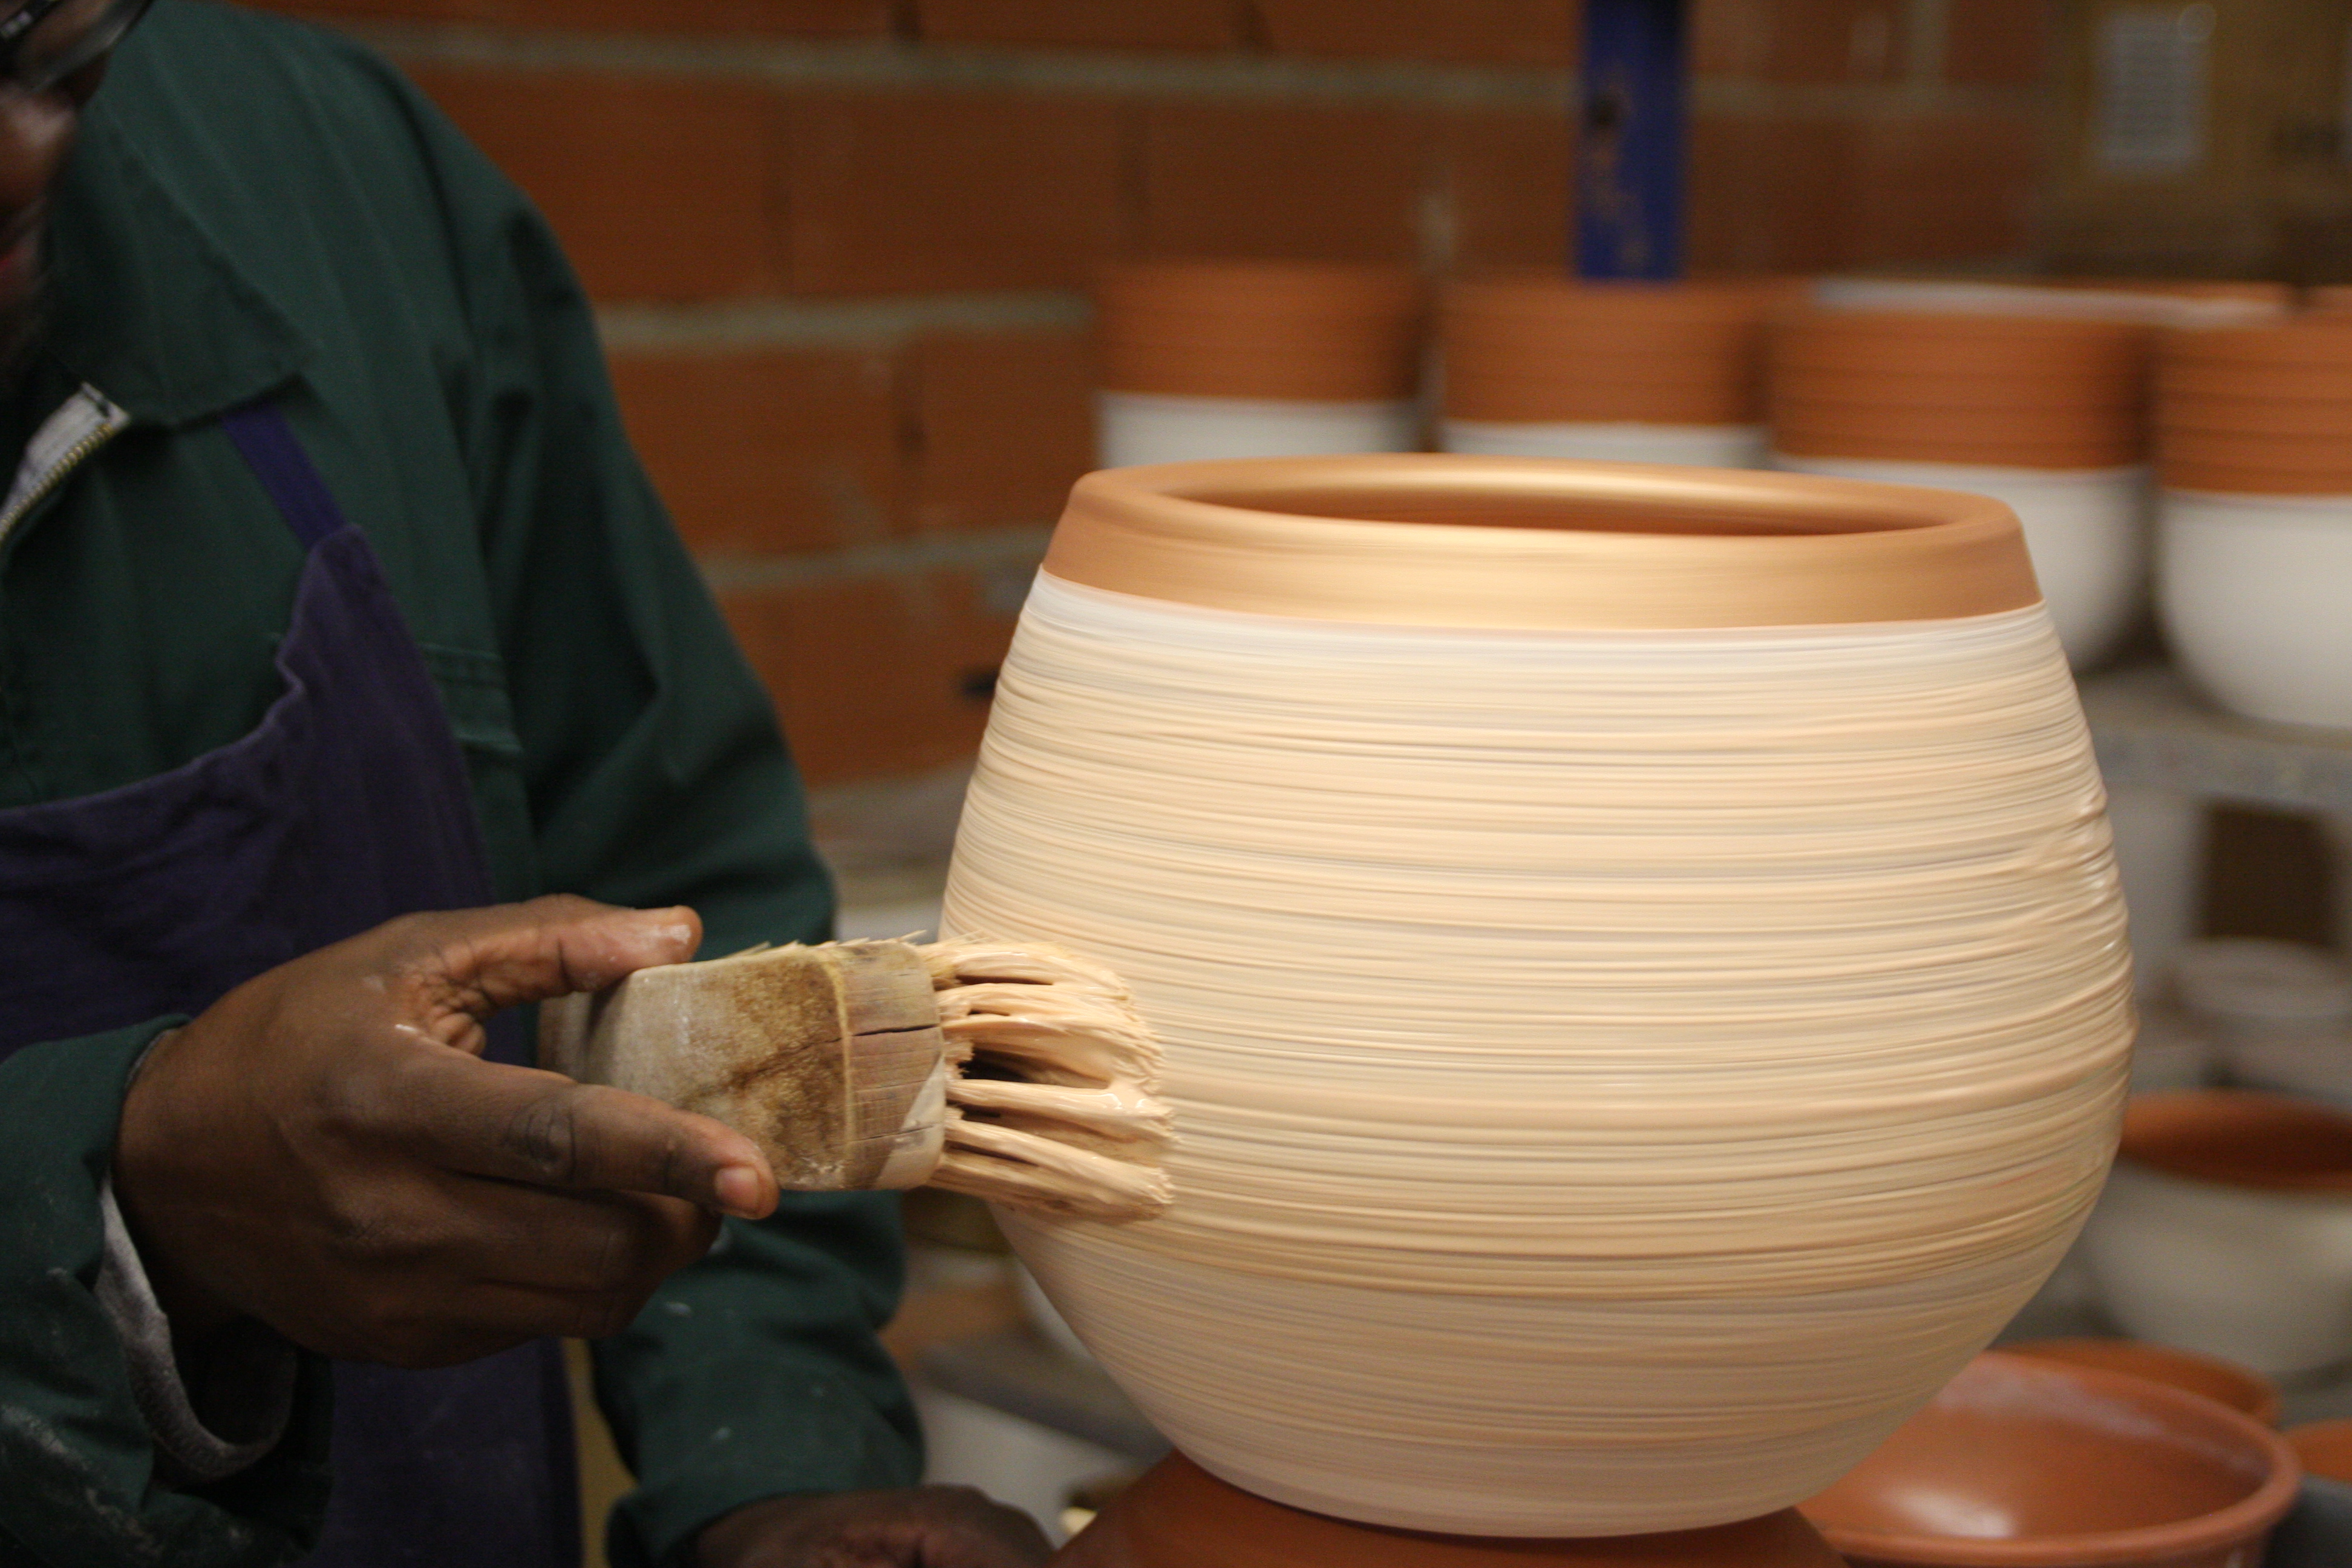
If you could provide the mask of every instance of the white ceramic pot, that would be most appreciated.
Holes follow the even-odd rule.
[[[2231,1359],[2278,1378],[2307,1374],[2352,1358],[2352,1200],[2344,1195],[2270,1191],[2189,1178],[2118,1161],[2084,1235],[2084,1250],[2106,1310],[2129,1335]]]
[[[1972,465],[1864,460],[1774,454],[1771,465],[1784,470],[1966,491],[1990,497],[2011,507],[2022,526],[2033,566],[2071,665],[2078,671],[2094,668],[2106,658],[2137,621],[2147,602],[2148,567],[2147,479],[2145,468],[2050,470]]]
[[[1418,407],[1412,402],[1319,402],[1249,399],[1103,391],[1097,394],[1098,459],[1105,468],[1212,459],[1412,451],[1420,446]]]
[[[1982,499],[1775,475],[1433,456],[1119,469],[1082,479],[1022,618],[967,806],[947,900],[950,931],[1065,943],[1118,969],[1167,1051],[1162,1089],[1177,1112],[1171,1209],[1129,1227],[1001,1217],[1055,1307],[1160,1429],[1204,1468],[1259,1496],[1347,1519],[1448,1533],[1571,1536],[1685,1529],[1764,1515],[1815,1492],[1879,1443],[2027,1301],[2070,1243],[2102,1177],[2128,1063],[2130,981],[2095,768],[2072,686],[2010,514]],[[1718,524],[1704,533],[1654,526],[1695,512]]]
[[[1455,453],[1752,469],[1763,466],[1769,442],[1762,426],[1687,426],[1645,423],[1529,423],[1448,419],[1440,426],[1443,449]]]
[[[2277,722],[2352,729],[2352,496],[2295,497],[2165,491],[2159,501],[2158,600],[2167,638],[2184,669],[2216,700],[2237,713]]]

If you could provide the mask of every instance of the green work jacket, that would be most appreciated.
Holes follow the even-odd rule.
[[[281,688],[272,659],[304,555],[215,416],[273,395],[349,516],[369,536],[439,686],[466,757],[501,897],[567,890],[625,905],[693,904],[715,950],[829,934],[831,894],[806,837],[802,795],[763,692],[740,658],[624,438],[583,297],[545,226],[519,194],[390,68],[357,46],[284,20],[188,0],[162,0],[117,56],[52,202],[50,309],[39,354],[0,395],[0,434],[12,450],[79,386],[93,386],[131,418],[0,528],[0,809],[91,794],[162,773],[250,731]],[[106,1036],[30,1046],[0,1069],[0,1563],[225,1565],[284,1562],[315,1522],[323,1496],[320,1394],[260,1465],[212,1487],[175,1491],[160,1481],[121,1352],[92,1292],[102,1252],[99,1197],[129,1072],[164,1019]],[[795,1198],[764,1225],[730,1222],[720,1247],[666,1284],[631,1331],[595,1347],[599,1399],[641,1484],[616,1510],[609,1540],[622,1565],[673,1558],[702,1522],[761,1496],[907,1484],[919,1467],[912,1411],[874,1331],[894,1308],[901,1268],[890,1200],[859,1195]]]

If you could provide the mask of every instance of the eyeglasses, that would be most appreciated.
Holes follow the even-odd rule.
[[[0,21],[0,78],[21,91],[37,94],[50,90],[112,49],[140,19],[152,0],[27,0],[24,5]]]

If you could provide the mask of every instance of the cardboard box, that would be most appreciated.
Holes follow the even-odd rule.
[[[2309,282],[2352,275],[2352,138],[2347,138],[2347,72],[2352,70],[2352,0],[2063,0],[2056,31],[2057,94],[2052,178],[2041,221],[2043,251],[2063,271],[2218,277],[2278,277]]]

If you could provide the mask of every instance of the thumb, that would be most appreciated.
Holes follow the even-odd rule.
[[[510,1006],[606,988],[642,968],[689,961],[702,940],[699,918],[691,909],[628,910],[568,895],[556,895],[521,903],[411,918],[395,970],[411,1004],[429,1016],[462,1015],[477,1020]]]

